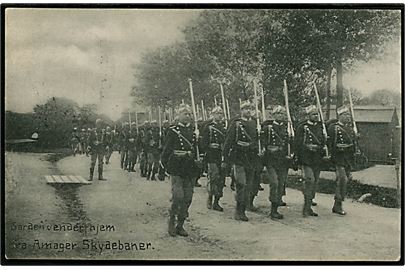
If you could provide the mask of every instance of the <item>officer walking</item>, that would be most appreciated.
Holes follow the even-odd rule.
[[[292,138],[289,137],[287,129],[287,115],[285,107],[277,105],[272,112],[274,120],[268,120],[263,123],[262,138],[262,143],[265,149],[264,159],[270,179],[270,193],[269,197],[271,204],[271,210],[270,217],[273,219],[283,219],[283,215],[278,212],[278,207],[282,205],[282,197],[284,193],[284,187],[288,174],[289,167],[291,163],[291,160],[288,156],[288,144],[292,145]]]
[[[96,123],[96,127],[90,134],[88,141],[88,151],[90,152],[91,158],[90,174],[89,181],[92,181],[93,179],[94,170],[96,162],[98,162],[98,179],[101,180],[107,180],[103,178],[103,159],[105,152],[106,145],[105,144],[105,134],[102,129],[102,120],[97,118]]]
[[[295,149],[297,164],[300,165],[303,173],[304,183],[304,200],[303,215],[304,217],[311,216],[319,216],[311,208],[316,193],[316,189],[319,179],[320,172],[325,159],[325,148],[326,142],[325,137],[323,134],[323,129],[322,124],[319,120],[318,110],[316,106],[312,105],[305,108],[305,110],[308,119],[297,127],[297,130],[295,140]]]
[[[355,146],[355,140],[357,139],[354,132],[351,120],[353,120],[348,107],[342,106],[337,109],[338,121],[330,126],[328,130],[329,140],[328,145],[331,152],[331,160],[335,166],[336,172],[337,184],[332,212],[341,215],[345,215],[346,213],[341,206],[345,198],[347,190],[347,182],[349,177],[351,177],[351,169],[354,164]]]
[[[197,176],[200,171],[196,153],[196,137],[193,131],[193,126],[191,123],[191,110],[189,105],[181,104],[178,110],[178,123],[174,126],[170,127],[165,142],[162,154],[162,163],[171,177],[171,193],[172,193],[168,231],[171,236],[179,235],[182,236],[189,236],[183,226],[185,220],[188,215],[188,210],[192,201],[194,184],[193,179]],[[176,216],[177,218],[177,226],[176,223]]]
[[[237,220],[248,221],[248,218],[245,213],[252,187],[256,159],[258,151],[258,145],[257,141],[258,137],[255,123],[250,120],[253,106],[248,100],[241,103],[241,117],[234,120],[230,125],[227,132],[223,151],[224,161],[222,165],[223,169],[229,166],[232,166],[236,184],[236,209],[234,217]]]
[[[202,136],[201,145],[202,149],[205,153],[205,161],[208,167],[208,183],[207,187],[208,193],[207,208],[219,211],[223,211],[223,208],[219,205],[219,201],[223,194],[223,190],[225,179],[225,175],[223,169],[221,168],[222,156],[222,148],[224,144],[226,131],[222,119],[223,113],[222,108],[218,106],[213,108],[212,113],[213,119],[206,124],[202,132]]]

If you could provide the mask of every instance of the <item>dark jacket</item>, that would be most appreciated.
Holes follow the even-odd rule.
[[[205,161],[208,163],[222,163],[222,150],[224,145],[226,132],[223,122],[215,122],[212,120],[206,124],[202,131],[201,142],[201,146],[202,150],[205,154]]]
[[[293,141],[288,135],[287,126],[287,122],[278,122],[274,120],[266,120],[262,125],[261,141],[264,149],[264,159],[267,164],[271,164],[277,166],[289,166],[290,161],[287,157],[288,151],[288,144],[290,144],[290,148],[291,154],[293,151]]]
[[[302,123],[297,127],[295,137],[294,143],[295,147],[294,148],[297,159],[299,165],[316,166],[320,166],[324,163],[323,159],[326,153],[324,148],[326,141],[324,136],[321,122],[313,122],[307,121]]]
[[[225,163],[229,164],[233,164],[243,166],[250,168],[255,168],[257,162],[258,146],[256,124],[254,121],[238,118],[231,122],[228,129],[224,145],[223,154]]]
[[[351,126],[346,126],[338,122],[331,125],[328,129],[328,133],[329,137],[328,144],[331,154],[331,161],[336,165],[348,167],[354,166],[355,142],[355,137],[353,129]]]
[[[161,161],[166,170],[169,174],[183,177],[188,178],[194,177],[198,176],[200,171],[195,162],[196,156],[196,143],[194,131],[193,126],[189,124],[185,125],[179,122],[178,124],[170,127],[167,133],[161,157]]]
[[[99,130],[95,129],[93,130],[92,130],[88,139],[88,144],[91,148],[91,152],[96,153],[103,153],[105,150],[106,143],[105,140],[105,131],[104,133],[101,129]]]

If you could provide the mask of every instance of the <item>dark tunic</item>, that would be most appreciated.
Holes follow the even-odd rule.
[[[91,148],[91,152],[96,153],[103,153],[105,149],[105,133],[100,129],[101,130],[94,129],[90,134],[88,141],[88,144]]]
[[[299,165],[316,166],[320,166],[324,163],[323,158],[325,155],[324,147],[326,143],[325,138],[323,134],[322,123],[320,122],[314,122],[306,121],[298,126],[296,132],[295,141],[294,139],[295,148],[294,146],[296,156],[297,156]]]
[[[224,160],[227,164],[233,164],[246,167],[253,168],[257,165],[258,142],[257,139],[258,139],[256,127],[256,122],[249,120],[245,120],[241,118],[236,119],[230,123],[225,140],[223,152]]]
[[[264,156],[264,160],[267,164],[271,164],[275,166],[289,166],[291,160],[287,158],[288,150],[288,145],[290,142],[291,148],[290,148],[293,153],[292,141],[288,135],[287,126],[287,122],[278,122],[274,120],[268,120],[263,123],[261,140],[262,144],[265,149]]]
[[[222,150],[225,140],[226,131],[223,122],[214,122],[213,120],[206,124],[202,132],[201,144],[202,150],[205,154],[205,161],[208,163],[215,163],[220,164],[222,161]]]
[[[194,131],[194,127],[190,124],[186,125],[179,123],[171,127],[170,127],[166,137],[161,157],[162,164],[166,169],[168,173],[173,175],[180,176],[186,178],[195,177],[199,175],[199,170],[195,163],[196,153],[196,143]]]
[[[355,137],[353,129],[351,126],[346,126],[338,122],[331,125],[328,129],[328,133],[329,137],[328,144],[331,154],[331,161],[337,165],[341,166],[350,167],[354,166],[354,161],[355,147],[354,143],[355,141]]]

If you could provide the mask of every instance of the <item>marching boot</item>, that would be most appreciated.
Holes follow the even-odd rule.
[[[207,207],[208,209],[212,209],[212,205],[213,195],[208,195],[207,203]]]
[[[311,201],[311,205],[313,206],[317,206],[317,203],[313,201]]]
[[[95,168],[91,169],[93,168],[90,168],[90,172],[89,181],[92,181],[93,179],[94,169]]]
[[[340,215],[346,215],[346,213],[342,208],[342,202],[340,201],[335,200],[334,203],[334,205],[332,209],[332,212]]]
[[[303,211],[303,215],[304,217],[311,216],[318,216],[318,214],[313,211],[311,207],[312,203],[311,204],[312,200],[311,199],[305,198]]]
[[[195,184],[194,186],[197,187],[201,187],[202,185],[197,181],[200,179],[196,179]]]
[[[148,171],[147,174],[147,178],[146,176],[147,180],[150,180],[151,175],[151,171]]]
[[[240,220],[243,221],[247,221],[249,220],[245,213],[246,209],[246,205],[243,203],[242,202],[240,209]]]
[[[283,219],[283,215],[279,213],[278,212],[277,207],[278,209],[278,204],[276,203],[271,203],[271,211],[270,215],[271,219]]]
[[[176,220],[175,215],[173,215],[170,211],[170,215],[168,225],[168,229],[169,235],[174,237],[175,235],[176,237],[176,229],[175,224]]]
[[[183,226],[184,222],[184,219],[180,219],[182,220],[178,220],[178,223],[176,227],[176,233],[181,236],[186,237],[188,236],[187,230],[186,232]]]
[[[234,215],[234,219],[237,220],[241,220],[240,215],[240,203],[238,202],[236,202],[236,206]]]
[[[220,197],[216,196],[215,196],[214,200],[213,209],[214,210],[222,212],[223,210],[223,208],[219,205],[219,201]]]
[[[103,169],[99,167],[98,170],[98,180],[106,181],[105,180],[107,179],[103,178]]]
[[[288,205],[283,201],[281,201],[281,203],[277,206],[283,206],[283,207]]]
[[[249,199],[247,206],[247,210],[253,212],[255,212],[259,209],[253,205],[253,203],[255,196],[250,196]]]

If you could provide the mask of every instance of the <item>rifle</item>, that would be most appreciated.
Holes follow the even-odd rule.
[[[358,131],[356,123],[354,119],[354,109],[350,87],[348,90],[349,98],[350,110],[352,122],[353,129],[355,137],[354,140],[355,151],[356,155],[360,155],[361,153],[359,148],[357,139],[358,135]]]
[[[160,148],[162,144],[162,139],[161,141],[162,135],[162,128],[161,113],[161,109],[159,105],[158,108],[158,112],[159,128],[159,148]]]
[[[205,101],[201,100],[201,104],[202,118],[205,122],[206,118],[206,117],[204,105],[204,102]]]
[[[262,99],[261,98],[262,103],[262,111],[263,123],[266,119],[266,117],[265,104],[264,94],[264,90],[263,88],[261,93]]]
[[[222,100],[224,115],[225,124],[225,128],[229,127],[228,126],[227,114],[226,105],[224,93],[223,87],[221,82],[220,84],[220,87]]]
[[[260,137],[261,128],[259,116],[258,101],[257,88],[257,84],[256,80],[253,80],[254,92],[255,105],[256,119],[257,128],[258,136],[258,141],[259,155],[263,154],[262,153]]]
[[[192,108],[194,118],[194,122],[196,141],[196,151],[197,161],[201,160],[200,159],[199,155],[198,140],[199,134],[198,127],[198,123],[196,115],[196,109],[195,104],[193,90],[192,85],[192,81],[189,77],[188,82],[189,80],[189,85],[191,98]]]
[[[135,119],[136,127],[137,135],[139,133],[138,122],[137,110],[136,112],[135,110]]]
[[[131,114],[130,110],[128,110],[129,116],[128,114],[129,119],[129,123],[130,131],[132,127],[131,120]]]
[[[322,109],[318,92],[317,87],[315,81],[314,84],[314,89],[319,115],[320,120],[322,124],[322,128],[323,134],[325,141],[324,150],[325,148],[325,159],[329,159],[330,157],[328,148],[326,143],[328,138],[327,130],[326,127],[323,115]]]
[[[288,94],[288,89],[286,80],[284,80],[284,86],[283,90],[284,94],[285,102],[287,117],[287,131],[288,135],[290,138],[294,138],[294,131],[291,118],[289,107]],[[293,154],[291,149],[291,145],[292,144],[288,143],[287,148],[287,157],[288,159],[292,159]]]
[[[230,112],[229,101],[230,100],[226,99],[227,114],[228,119],[230,120],[231,119]]]

